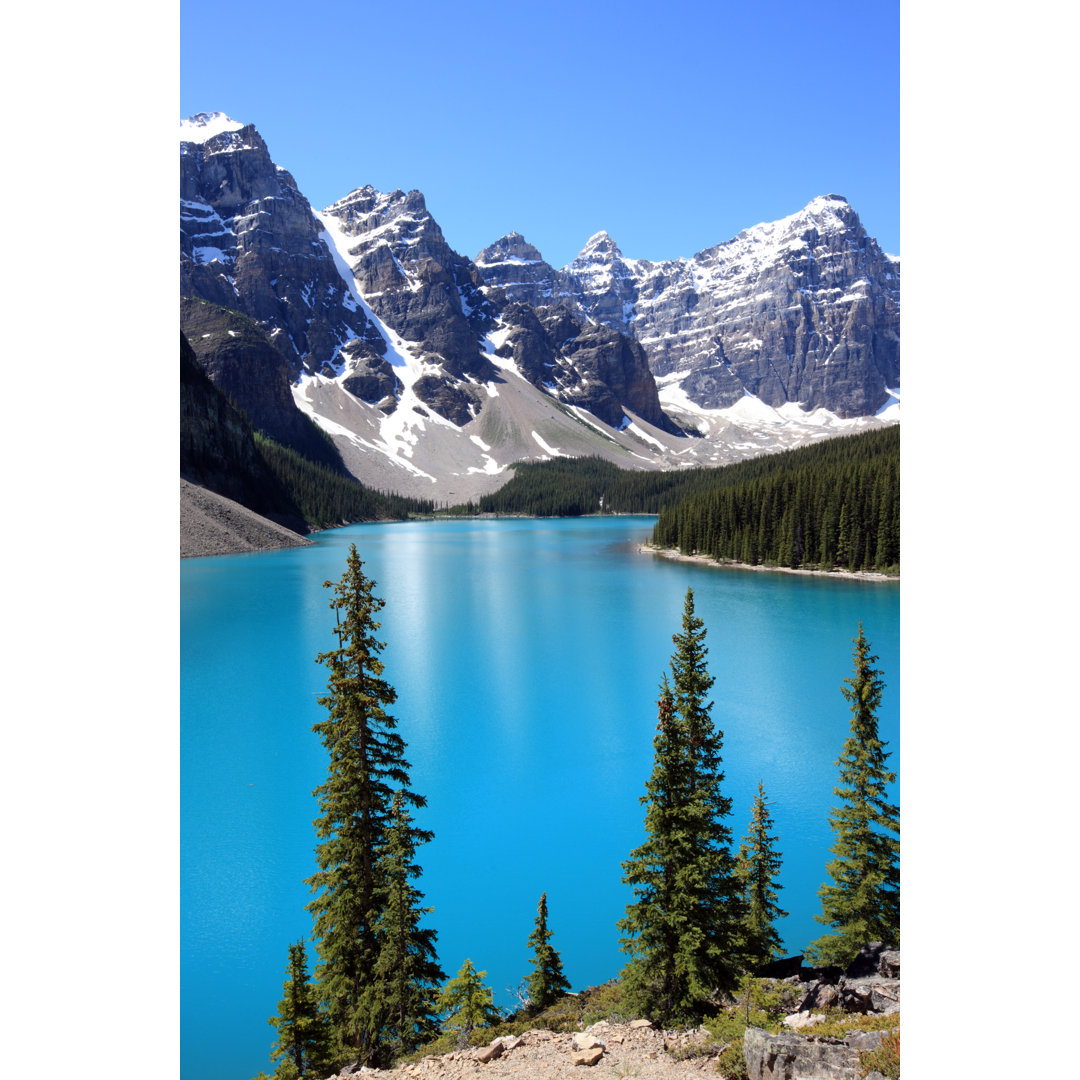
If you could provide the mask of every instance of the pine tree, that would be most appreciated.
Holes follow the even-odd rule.
[[[777,893],[782,887],[776,881],[781,865],[781,855],[775,848],[776,838],[770,831],[774,823],[768,810],[763,783],[759,782],[757,793],[754,800],[748,832],[741,845],[737,865],[737,874],[745,890],[746,911],[744,920],[747,957],[753,966],[763,965],[782,955],[783,945],[774,923],[788,914],[779,907]]]
[[[422,906],[423,895],[411,882],[423,872],[415,862],[416,844],[430,840],[432,833],[414,827],[402,791],[394,794],[390,821],[377,866],[382,892],[381,912],[375,928],[379,949],[375,973],[385,1021],[381,1034],[390,1058],[410,1053],[438,1032],[438,1024],[435,1015],[438,986],[446,977],[438,964],[435,946],[436,931],[419,927],[421,919],[433,909]]]
[[[366,578],[354,544],[350,547],[346,570],[340,581],[323,583],[335,591],[330,606],[337,616],[338,647],[315,658],[328,668],[328,693],[317,700],[328,710],[328,717],[314,726],[329,754],[328,779],[315,790],[321,813],[314,823],[320,842],[316,849],[318,871],[307,881],[317,897],[309,904],[321,963],[317,970],[319,995],[342,1048],[367,1066],[386,1062],[384,1035],[386,1011],[376,976],[379,948],[377,929],[384,892],[376,859],[386,840],[394,789],[400,790],[403,802],[422,807],[426,800],[410,791],[404,739],[395,731],[397,721],[385,709],[397,699],[394,689],[382,678],[381,643],[374,636],[379,625],[374,616],[385,603],[373,595],[374,582]]]
[[[731,990],[738,981],[742,907],[741,890],[734,871],[730,830],[723,820],[731,813],[731,800],[721,794],[721,751],[723,733],[714,728],[707,695],[714,682],[706,667],[705,627],[695,614],[692,589],[687,591],[681,632],[672,638],[677,648],[671,660],[672,682],[665,676],[661,686],[658,729],[654,741],[654,766],[641,801],[646,807],[646,840],[623,864],[624,882],[633,886],[635,899],[618,925],[623,932],[622,949],[631,956],[623,977],[634,1005],[656,1021],[667,1023],[701,1019],[717,993]]]
[[[457,1030],[460,1034],[462,1042],[467,1042],[469,1035],[475,1027],[497,1023],[501,1018],[493,1003],[492,991],[482,983],[487,971],[476,972],[470,959],[466,959],[457,975],[444,986],[438,1001],[438,1009],[446,1014],[442,1025],[449,1030]]]
[[[840,785],[833,790],[843,803],[830,812],[830,824],[835,837],[831,850],[835,858],[826,865],[833,884],[825,883],[819,891],[823,912],[816,919],[834,929],[813,943],[807,953],[814,963],[846,965],[867,942],[880,941],[893,945],[899,944],[899,809],[887,801],[885,786],[896,781],[896,773],[886,768],[885,744],[879,738],[876,712],[885,686],[860,622],[853,652],[853,675],[844,681],[842,692],[850,706],[852,715],[849,734],[837,763],[840,771]]]
[[[526,982],[530,1007],[537,1011],[544,1009],[570,990],[570,984],[564,975],[559,954],[549,942],[552,934],[547,925],[548,910],[545,891],[540,898],[534,929],[528,940],[528,944],[532,949],[534,970]]]
[[[278,1037],[271,1054],[271,1061],[282,1061],[275,1074],[280,1077],[290,1079],[324,1075],[328,1065],[329,1033],[326,1022],[319,1010],[314,990],[309,981],[305,944],[302,940],[289,947],[287,976],[277,1014],[268,1021],[277,1031]]]

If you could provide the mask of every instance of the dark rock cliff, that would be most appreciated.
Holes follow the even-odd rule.
[[[201,300],[187,298],[180,301],[181,328],[208,378],[243,411],[254,428],[263,431],[278,442],[296,449],[311,459],[341,471],[340,457],[310,419],[296,407],[290,387],[290,375],[288,361],[269,341],[256,323],[238,312]]]
[[[266,465],[255,445],[250,425],[211,381],[201,366],[187,338],[180,334],[180,473],[181,477],[235,501],[255,511],[300,531],[306,528],[295,505]]]
[[[181,295],[196,297],[242,312],[259,325],[287,362],[290,378],[296,379],[306,365],[311,372],[330,368],[340,346],[354,338],[379,347],[363,313],[350,295],[327,246],[320,238],[321,225],[289,173],[273,164],[265,143],[252,124],[236,130],[223,132],[205,140],[180,143],[181,233]]]

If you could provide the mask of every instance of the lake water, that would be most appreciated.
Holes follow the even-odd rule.
[[[797,952],[824,930],[814,919],[832,838],[827,818],[850,714],[839,688],[851,670],[851,643],[861,619],[887,683],[878,721],[899,770],[899,589],[897,585],[709,568],[639,554],[636,546],[651,535],[652,517],[586,519],[429,522],[353,526],[320,534],[313,548],[182,561],[181,568],[181,1069],[182,1080],[246,1080],[266,1068],[290,944],[310,932],[306,878],[314,872],[313,788],[325,778],[326,756],[311,728],[322,714],[314,699],[325,691],[325,671],[313,658],[334,644],[325,580],[341,578],[348,545],[354,542],[385,606],[380,615],[386,677],[399,693],[394,712],[407,745],[414,789],[429,800],[416,819],[436,835],[418,854],[442,967],[451,976],[470,957],[504,1006],[530,969],[527,943],[541,892],[547,891],[552,938],[574,990],[615,977],[623,965],[615,925],[630,898],[619,864],[643,838],[642,787],[651,770],[658,684],[668,665],[688,586],[707,628],[715,723],[724,733],[725,788],[735,803],[730,823],[737,841],[744,834],[759,778],[765,785],[783,858],[781,904],[791,915],[779,926],[789,952]]]

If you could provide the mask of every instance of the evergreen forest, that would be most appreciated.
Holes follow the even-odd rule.
[[[898,572],[900,561],[900,427],[890,426],[712,469],[693,468],[675,472],[627,471],[599,458],[564,459],[516,464],[513,479],[499,490],[454,511],[537,516],[574,516],[603,513],[646,513],[659,515],[652,541],[658,547],[753,565]]]
[[[836,439],[744,464],[766,463],[768,468],[731,467],[711,491],[697,493],[660,510],[652,541],[658,547],[678,549],[682,554],[702,554],[720,560],[794,568],[805,567],[898,572],[900,559],[899,427],[891,427],[854,436]]]
[[[344,474],[308,459],[295,450],[278,443],[259,432],[255,432],[255,444],[271,471],[290,495],[304,520],[316,528],[361,521],[394,520],[406,518],[413,514],[430,515],[434,510],[434,502],[374,490],[365,486],[348,474]]]

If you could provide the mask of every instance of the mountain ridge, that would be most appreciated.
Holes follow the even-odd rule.
[[[576,260],[556,271],[520,233],[508,233],[470,260],[451,249],[419,190],[383,192],[361,185],[319,212],[312,208],[287,170],[275,164],[256,127],[208,112],[181,122],[181,295],[235,310],[254,322],[285,363],[292,402],[278,400],[280,430],[296,428],[288,410],[306,413],[334,440],[347,470],[365,483],[404,494],[473,498],[500,486],[512,461],[596,453],[629,468],[672,468],[687,464],[715,464],[894,419],[899,381],[898,329],[894,362],[875,363],[875,332],[886,342],[898,304],[898,265],[894,300],[868,278],[858,286],[859,258],[844,251],[861,242],[870,262],[881,259],[851,209],[827,195],[813,201],[817,219],[801,220],[802,263],[776,259],[771,233],[804,215],[761,224],[690,258],[662,263],[625,259],[606,230],[592,234]],[[252,372],[225,367],[214,373],[250,414],[262,393]],[[724,304],[739,276],[754,279],[754,317],[734,317]],[[830,316],[825,289],[839,289],[851,319]],[[797,313],[784,315],[777,306],[800,289],[809,287]],[[786,351],[786,366],[775,355],[777,340]]]

